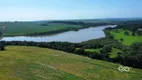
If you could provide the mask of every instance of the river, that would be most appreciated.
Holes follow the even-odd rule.
[[[90,27],[91,28],[81,29],[77,31],[69,31],[53,35],[37,36],[22,36],[6,37],[2,37],[2,39],[0,41],[27,41],[42,42],[47,42],[56,41],[67,42],[71,42],[76,43],[89,40],[92,39],[97,39],[103,37],[105,37],[105,35],[103,31],[103,29],[107,28],[108,27],[116,27],[116,25],[106,25],[106,26]]]

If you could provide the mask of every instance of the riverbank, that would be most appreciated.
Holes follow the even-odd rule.
[[[108,33],[110,32],[110,30],[114,31],[116,29],[120,29],[118,28],[130,30],[132,29],[133,30],[133,27],[134,25],[130,24],[129,23],[129,27],[125,27],[126,25],[122,27],[120,27],[121,25],[118,26],[114,28],[105,28],[106,34],[107,36],[105,38],[95,39],[80,43],[69,43],[62,41],[64,42],[56,42],[54,41],[49,43],[45,42],[38,43],[36,42],[32,42],[21,41],[16,41],[4,42],[6,41],[1,42],[2,44],[9,45],[17,45],[32,46],[36,46],[45,48],[49,48],[53,49],[60,50],[67,52],[72,53],[89,57],[89,58],[103,60],[107,61],[121,64],[133,67],[142,69],[142,65],[140,65],[142,59],[138,56],[141,56],[142,44],[141,42],[130,43],[132,44],[129,46],[124,45],[124,44],[121,39],[121,42],[117,41],[119,40],[115,40],[117,36],[113,36]],[[81,39],[81,37],[86,35],[86,33],[84,31],[83,34],[81,33],[78,38],[77,36],[76,38]],[[139,30],[139,26],[135,25],[135,27],[134,29],[137,30]],[[129,33],[127,34],[123,32],[123,35],[127,36],[131,36]],[[136,34],[131,37],[134,37],[138,35],[138,32],[136,32],[134,33]],[[70,40],[75,38],[71,38],[69,37],[71,36],[67,35],[69,38],[66,38]],[[96,35],[98,36],[99,33],[95,33],[97,34],[92,34],[93,36]],[[97,30],[91,30],[94,32],[99,31]],[[116,33],[119,33],[119,30],[116,30]],[[91,31],[85,31],[88,33]],[[59,37],[54,38],[57,40],[58,38]],[[104,29],[102,29],[100,30],[104,33],[102,30]],[[37,39],[32,39],[35,40],[39,40]],[[109,31],[107,34],[106,32],[108,31]],[[51,39],[47,39],[45,40],[49,40]],[[60,36],[64,37],[63,35]],[[100,28],[99,26],[98,28]],[[133,33],[135,32],[131,32]],[[64,40],[63,38],[62,40]],[[22,39],[23,41],[23,38]]]
[[[71,23],[70,21],[65,21],[65,23],[59,23],[44,21],[38,21],[34,22],[34,21],[32,22],[0,22],[1,25],[6,25],[6,29],[3,35],[4,36],[30,36],[43,35],[54,34],[62,32],[71,31],[76,31],[81,29],[88,28],[94,26],[92,27],[103,25],[108,25],[108,23],[101,23],[103,22],[97,23],[93,23],[75,22]],[[1,30],[1,26],[0,28]]]
[[[73,31],[61,32],[57,34],[51,35],[33,36],[35,35],[29,36],[20,36],[8,37],[4,37],[0,40],[7,41],[27,41],[42,42],[47,42],[58,41],[65,42],[63,41],[67,42],[71,42],[76,43],[89,40],[92,39],[97,39],[103,37],[105,37],[105,35],[103,31],[105,28],[110,27],[114,27],[117,25],[106,25],[104,26],[98,26],[87,28],[81,29],[77,31]]]

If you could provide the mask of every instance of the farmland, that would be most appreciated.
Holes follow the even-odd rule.
[[[142,0],[0,0],[0,58],[0,80],[142,80]]]
[[[6,51],[1,51],[0,54],[1,59],[0,70],[0,79],[3,80],[47,80],[101,80],[111,80],[109,79],[116,80],[140,80],[142,77],[142,70],[133,68],[131,68],[130,72],[122,72],[118,71],[119,64],[116,64],[98,60],[93,60],[86,57],[84,57],[60,51],[44,48],[33,47],[21,46],[7,46],[6,49]]]
[[[57,31],[66,29],[71,28],[79,28],[82,26],[76,25],[70,25],[59,23],[50,23],[45,25],[43,22],[8,22],[4,23],[5,22],[1,23],[0,24],[3,25],[5,24],[6,26],[5,32],[4,32],[3,36],[16,36],[29,34],[34,33],[46,32]],[[0,30],[1,28],[3,26],[0,26]]]
[[[106,37],[99,38],[86,41],[80,43],[60,42],[38,42],[16,41],[1,41],[0,44],[0,61],[1,59],[0,68],[0,79],[3,80],[111,80],[109,79],[116,80],[140,80],[142,77],[142,66],[141,61],[142,63],[142,57],[141,53],[142,47],[141,48],[142,42],[141,31],[141,22],[137,21],[136,20],[136,25],[134,20],[134,23],[130,22],[124,22],[124,25],[121,21],[118,25],[118,26],[113,28],[109,27],[103,30],[105,31]],[[60,21],[56,21],[54,22],[48,23],[48,24],[44,22],[8,22],[4,33],[3,36],[29,35],[37,35],[41,33],[44,35],[44,34],[51,33],[56,33],[64,31],[76,30],[84,28],[88,28],[92,26],[102,25],[102,23],[91,23]],[[131,70],[129,71],[131,72],[122,72],[118,71],[118,67],[121,65],[129,66]],[[99,35],[97,34],[92,34],[95,35]],[[31,46],[33,47],[28,47]]]

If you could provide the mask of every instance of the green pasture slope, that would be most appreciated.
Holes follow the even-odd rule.
[[[114,38],[114,39],[119,41],[120,42],[121,42],[126,45],[130,45],[135,42],[142,42],[142,36],[137,36],[139,35],[132,36],[132,32],[127,30],[129,33],[129,35],[125,35],[124,32],[127,31],[122,29],[119,29],[115,30],[111,30],[110,33]],[[119,40],[122,39],[123,39],[123,41]]]
[[[33,33],[38,32],[36,33],[45,32],[56,31],[66,29],[70,27],[76,28],[80,28],[82,26],[76,25],[70,25],[59,23],[48,23],[48,26],[42,26],[40,25],[44,23],[42,22],[10,22],[2,23],[1,21],[0,25],[6,24],[6,29],[3,35],[4,36],[14,36],[23,35],[29,33]],[[0,30],[1,28],[3,26],[0,26]]]
[[[140,69],[131,68],[130,72],[121,72],[116,69],[120,66],[117,64],[111,63],[103,61],[97,60],[93,60],[86,57],[81,56],[68,53],[60,51],[44,48],[33,47],[19,46],[7,46],[6,49],[6,51],[0,51],[0,80],[141,80],[142,78],[142,70]]]

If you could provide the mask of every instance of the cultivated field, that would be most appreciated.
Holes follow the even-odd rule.
[[[60,51],[44,48],[33,47],[19,46],[7,46],[6,49],[6,51],[1,51],[0,54],[0,80],[138,80],[142,79],[142,70],[138,69],[131,68],[130,72],[119,72],[117,68],[120,66],[117,64],[107,62],[98,60],[93,60],[86,57],[76,55]]]
[[[70,28],[79,28],[82,26],[76,25],[71,25],[59,23],[46,23],[46,24],[43,22],[9,22],[3,23],[1,22],[0,24],[3,25],[5,24],[6,26],[5,32],[4,32],[3,36],[16,36],[29,34],[34,33],[46,32],[57,31]],[[1,28],[3,26],[0,26],[0,30]]]

